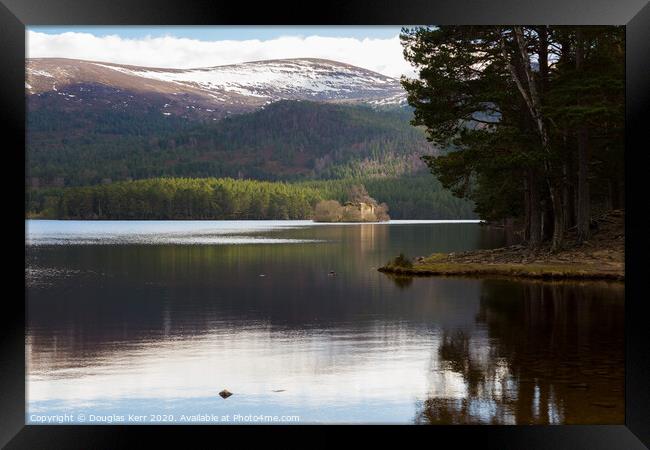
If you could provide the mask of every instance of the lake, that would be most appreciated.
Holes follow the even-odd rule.
[[[27,423],[400,423],[475,424],[582,423],[611,424],[624,422],[624,284],[599,282],[543,282],[466,278],[394,278],[375,269],[401,252],[411,256],[503,246],[504,231],[475,223],[425,221],[395,221],[379,224],[316,224],[306,221],[27,221],[26,228],[27,329],[26,333]],[[234,394],[224,400],[218,395],[224,388]]]

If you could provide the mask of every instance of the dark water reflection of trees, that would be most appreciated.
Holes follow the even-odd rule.
[[[484,334],[459,330],[444,331],[437,357],[442,370],[461,375],[466,395],[451,396],[439,395],[428,398],[417,413],[416,421],[420,423],[449,424],[563,424],[582,423],[603,424],[624,423],[624,332],[623,328],[624,288],[623,284],[589,283],[546,283],[534,282],[518,283],[492,280],[484,282],[476,323]]]

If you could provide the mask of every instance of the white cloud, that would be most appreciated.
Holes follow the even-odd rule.
[[[257,60],[306,57],[330,59],[373,70],[388,76],[398,77],[402,74],[413,75],[412,67],[404,60],[398,35],[388,39],[374,38],[363,39],[315,36],[302,37],[294,36],[281,37],[267,40],[231,40],[205,41],[171,36],[130,39],[114,35],[100,37],[87,33],[67,32],[59,34],[49,34],[27,30],[27,58],[52,57],[62,57],[142,66],[166,68],[195,68],[238,63]]]

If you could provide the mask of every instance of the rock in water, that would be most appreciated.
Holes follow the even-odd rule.
[[[233,395],[232,393],[225,389],[218,393],[224,399],[228,398],[229,396]]]

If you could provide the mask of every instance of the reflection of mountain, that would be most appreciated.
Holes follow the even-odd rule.
[[[462,387],[455,396],[442,394],[429,397],[417,418],[420,422],[452,424],[485,424],[623,423],[624,405],[623,314],[624,286],[599,283],[572,284],[530,283],[514,283],[502,281],[485,281],[477,322],[486,326],[487,336],[447,331],[438,350],[442,371],[461,377],[456,381]]]
[[[59,338],[59,352],[67,347],[74,351],[100,351],[103,343],[125,339],[140,339],[147,336],[159,337],[162,329],[167,337],[185,335],[190,328],[197,335],[208,332],[216,320],[243,320],[264,321],[274,328],[328,327],[378,311],[385,320],[405,320],[425,326],[437,321],[447,321],[451,324],[475,313],[478,282],[449,279],[434,283],[415,283],[401,290],[375,269],[402,248],[412,253],[414,248],[447,249],[455,252],[475,244],[490,245],[492,237],[476,225],[461,226],[465,232],[458,232],[457,225],[436,225],[436,232],[426,231],[432,226],[364,224],[360,225],[328,225],[250,233],[251,236],[284,239],[315,240],[320,242],[299,244],[230,245],[86,245],[32,247],[28,253],[28,267],[37,274],[53,274],[30,287],[28,307],[35,346],[48,346],[52,336],[66,330]],[[445,306],[446,299],[454,299],[457,308],[450,309]],[[463,318],[457,318],[459,305],[467,313]],[[336,277],[327,276],[330,271],[336,271]]]

